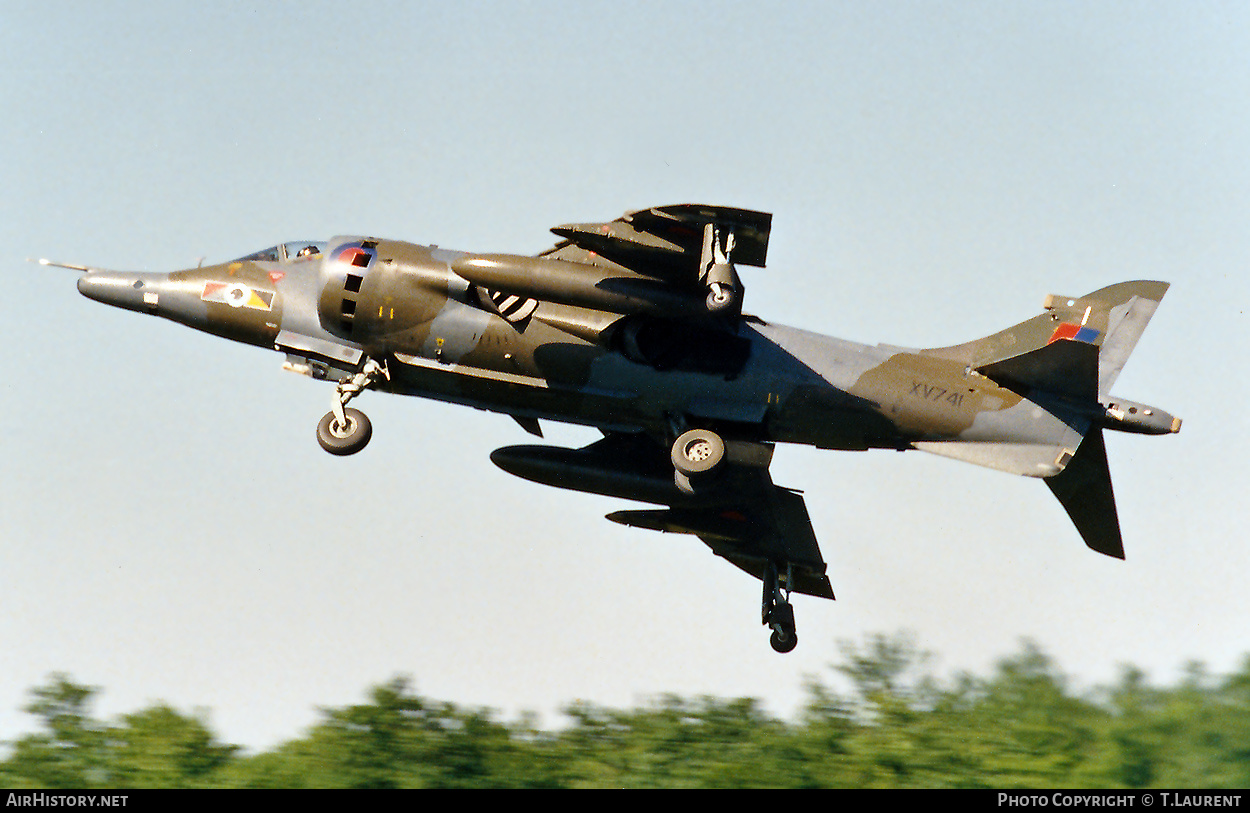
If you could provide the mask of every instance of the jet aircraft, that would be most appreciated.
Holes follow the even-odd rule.
[[[772,483],[768,468],[777,442],[841,450],[921,450],[1020,475],[1044,479],[1090,548],[1107,556],[1124,557],[1103,437],[1104,429],[1157,435],[1178,432],[1181,421],[1164,411],[1110,394],[1110,389],[1167,289],[1163,281],[1125,281],[1082,296],[1047,296],[1042,314],[987,337],[947,347],[919,349],[859,344],[778,325],[743,311],[742,266],[765,266],[772,215],[721,206],[681,204],[632,211],[613,221],[556,226],[558,244],[536,256],[465,252],[365,236],[283,243],[224,263],[167,273],[125,273],[40,260],[84,272],[77,288],[91,299],[284,353],[286,368],[335,385],[331,408],[317,427],[317,440],[332,455],[353,455],[368,444],[373,430],[365,414],[347,405],[365,389],[421,396],[508,414],[527,432],[542,437],[540,419],[598,427],[604,438],[580,449],[522,444],[496,449],[490,459],[507,472],[542,484],[617,497],[657,507],[613,512],[606,519],[637,528],[696,535],[712,551],[763,582],[761,617],[777,652],[790,652],[798,642],[790,593],[835,598],[801,492]]]

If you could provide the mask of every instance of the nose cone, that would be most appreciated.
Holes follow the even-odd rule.
[[[280,302],[271,277],[255,269],[250,273],[237,263],[178,271],[171,273],[90,271],[78,280],[78,291],[88,298],[111,306],[158,316],[200,330],[239,341],[271,347],[278,332]]]
[[[158,292],[164,275],[146,274],[127,274],[107,272],[89,272],[79,279],[78,288],[81,294],[93,300],[117,307],[137,311],[155,312],[158,301]]]

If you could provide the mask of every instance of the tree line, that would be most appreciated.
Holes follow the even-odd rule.
[[[839,692],[819,679],[810,679],[798,719],[787,721],[766,713],[757,699],[665,696],[626,711],[578,702],[563,709],[567,724],[555,730],[540,729],[531,717],[504,723],[489,709],[464,708],[418,695],[406,677],[372,687],[364,704],[325,709],[307,734],[255,755],[219,739],[202,717],[158,704],[107,722],[91,716],[97,690],[59,674],[32,690],[26,710],[39,721],[39,730],[8,744],[0,768],[0,788],[251,788],[644,787],[1013,788],[1250,788],[1250,655],[1232,675],[1216,677],[1194,662],[1175,686],[1155,688],[1136,667],[1124,667],[1115,685],[1078,695],[1050,657],[1028,641],[985,676],[962,673],[942,681],[929,672],[930,658],[905,634],[843,644],[842,662],[833,666],[851,690]]]

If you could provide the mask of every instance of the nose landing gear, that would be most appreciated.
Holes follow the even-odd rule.
[[[357,453],[367,445],[372,435],[371,423],[365,414],[359,410],[346,408],[346,404],[362,391],[370,386],[379,378],[390,378],[387,367],[370,358],[360,372],[337,385],[336,397],[331,410],[320,421],[317,428],[317,439],[322,448],[331,454],[343,456]]]

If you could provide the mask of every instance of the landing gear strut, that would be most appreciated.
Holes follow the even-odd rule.
[[[343,456],[359,452],[367,445],[372,435],[371,423],[365,414],[359,410],[346,408],[346,404],[362,391],[370,386],[379,378],[390,378],[387,367],[370,358],[360,372],[337,385],[335,398],[331,411],[322,418],[317,427],[317,439],[322,448],[332,454]]]
[[[792,604],[788,601],[791,581],[791,569],[788,563],[784,576],[784,586],[776,562],[770,561],[765,570],[763,582],[762,623],[772,629],[770,643],[773,649],[780,653],[788,653],[796,647],[798,641]]]

